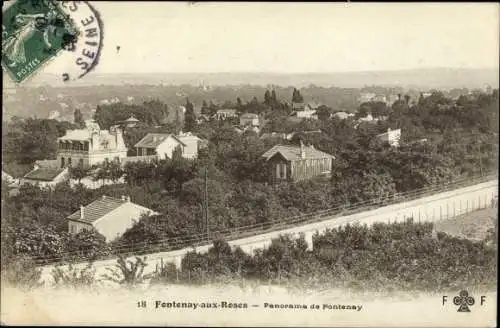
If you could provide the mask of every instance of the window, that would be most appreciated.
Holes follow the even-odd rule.
[[[286,179],[287,168],[286,164],[281,164],[281,177],[282,179]]]
[[[79,163],[78,164],[81,169],[84,165],[83,159],[79,159]]]
[[[75,226],[74,225],[70,225],[70,231],[72,234],[75,233]]]
[[[63,157],[61,157],[61,168],[64,168],[65,166],[65,158]]]
[[[68,159],[67,165],[70,166],[72,165],[72,160],[73,159],[69,158]]]

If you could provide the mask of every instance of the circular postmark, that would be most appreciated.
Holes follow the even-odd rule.
[[[67,42],[65,47],[66,53],[62,56],[66,64],[60,75],[64,82],[81,78],[90,72],[97,66],[103,44],[103,25],[100,15],[94,7],[86,1],[59,1],[60,8],[73,20],[76,32],[76,36],[67,36]]]
[[[48,65],[59,68],[62,81],[74,80],[83,77],[97,66],[103,42],[103,34],[102,21],[97,11],[86,1],[27,0],[18,0],[2,8],[2,67],[16,83],[21,83],[36,73],[44,70]]]

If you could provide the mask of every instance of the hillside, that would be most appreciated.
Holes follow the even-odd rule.
[[[482,88],[486,83],[493,87],[498,86],[498,69],[431,68],[433,69],[422,69],[386,71],[335,72],[331,73],[249,73],[243,72],[199,73],[161,73],[139,74],[90,74],[82,80],[72,82],[65,85],[58,76],[50,74],[39,74],[26,83],[25,86],[38,86],[46,84],[52,86],[120,85],[125,83],[138,85],[143,84],[173,84],[177,85],[186,84],[199,85],[202,80],[205,85],[257,85],[262,86],[273,85],[303,87],[312,84],[325,87],[333,86],[348,88],[360,88],[366,85],[393,86],[398,86],[406,88],[440,89],[463,88]],[[7,88],[14,86],[4,75],[4,81]]]

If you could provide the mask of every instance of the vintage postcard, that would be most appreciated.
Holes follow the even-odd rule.
[[[5,325],[71,325],[325,327],[497,327],[499,99],[499,6],[495,3],[302,3],[94,1],[16,0],[2,2],[2,92],[1,323]]]

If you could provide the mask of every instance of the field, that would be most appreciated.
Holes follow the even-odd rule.
[[[439,221],[434,224],[434,229],[439,232],[444,232],[450,235],[457,237],[467,238],[474,241],[485,239],[488,230],[492,228],[494,229],[498,219],[498,207],[494,208],[489,208],[473,212],[456,217],[456,218]]]

